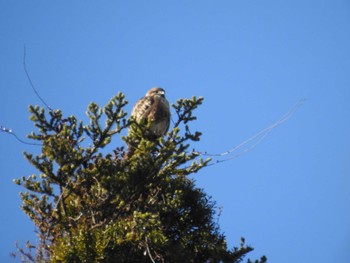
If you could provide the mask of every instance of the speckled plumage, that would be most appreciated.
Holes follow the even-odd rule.
[[[165,90],[159,87],[156,87],[149,90],[144,97],[139,100],[135,105],[132,111],[131,116],[135,119],[137,123],[142,123],[146,124],[149,129],[148,132],[148,137],[153,138],[158,138],[165,135],[169,129],[170,119],[170,110],[169,103],[165,97]]]

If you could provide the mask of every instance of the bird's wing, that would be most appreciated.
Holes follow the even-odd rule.
[[[131,116],[134,117],[137,122],[139,122],[147,120],[148,116],[151,111],[154,101],[153,97],[149,96],[144,96],[146,97],[141,98],[135,105],[132,111]]]

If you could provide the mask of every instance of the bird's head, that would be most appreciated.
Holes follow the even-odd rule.
[[[146,96],[154,96],[156,95],[160,96],[165,97],[165,90],[163,88],[159,87],[155,87],[151,89],[146,93]]]

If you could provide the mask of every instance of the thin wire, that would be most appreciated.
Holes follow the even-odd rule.
[[[23,63],[24,70],[26,74],[26,75],[31,87],[35,93],[36,95],[40,100],[47,108],[48,110],[53,111],[53,110],[44,100],[40,95],[36,89],[32,81],[26,66],[26,47],[24,44],[24,48]]]
[[[12,130],[5,127],[1,125],[0,126],[0,132],[4,132],[9,134],[15,137],[16,139],[17,140],[22,143],[27,145],[42,146],[42,144],[34,143],[27,142],[19,138]]]
[[[264,140],[272,131],[273,130],[285,122],[303,105],[306,100],[307,99],[301,99],[285,114],[278,120],[276,122],[269,126],[263,129],[251,137],[234,147],[224,152],[215,154],[211,154],[206,152],[198,152],[197,151],[198,155],[204,156],[215,157],[220,157],[228,155],[242,148],[252,142],[256,141],[256,142],[252,144],[252,145],[238,153],[228,158],[221,160],[217,160],[212,163],[208,164],[208,166],[209,166],[236,158],[248,152],[254,148]]]
[[[53,112],[53,110],[44,100],[40,95],[36,89],[31,78],[26,65],[26,47],[24,44],[23,63],[23,67],[27,78],[32,89],[41,102],[44,104],[49,111]],[[12,130],[0,125],[0,132],[4,132],[9,134],[15,137],[18,142],[28,145],[42,146],[42,144],[34,143],[27,142],[18,137]]]

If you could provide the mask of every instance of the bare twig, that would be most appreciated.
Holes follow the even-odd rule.
[[[153,263],[155,263],[155,261],[152,256],[150,252],[150,249],[149,249],[147,237],[145,239],[146,243],[145,241],[146,245],[146,250],[148,255],[152,262]]]
[[[215,223],[219,224],[219,222],[221,215],[223,211],[223,206],[219,206],[221,207],[218,207],[218,211],[217,222]]]

